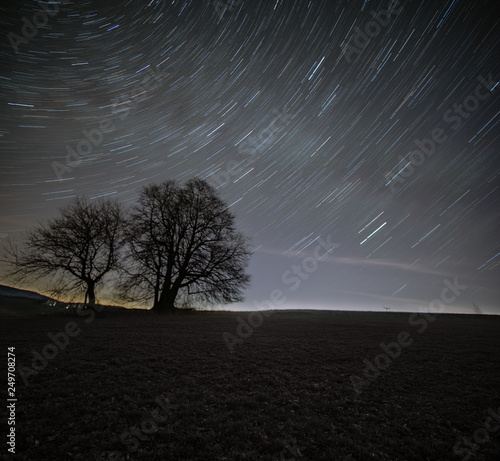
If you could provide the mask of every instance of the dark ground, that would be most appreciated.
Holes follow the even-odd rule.
[[[420,325],[409,325],[410,314],[329,312],[275,312],[230,352],[222,334],[237,335],[237,316],[247,320],[248,313],[195,312],[163,317],[146,312],[113,310],[100,313],[97,317],[58,314],[0,317],[4,363],[1,382],[6,390],[7,346],[15,346],[17,366],[36,366],[42,370],[24,378],[16,374],[16,455],[10,455],[5,444],[6,418],[2,417],[2,459],[29,460],[366,460],[466,460],[465,438],[479,437],[471,460],[500,460],[500,430],[489,432],[484,429],[489,409],[500,413],[500,317],[440,315],[419,334]],[[349,380],[352,375],[363,376],[364,358],[372,362],[382,351],[380,344],[395,341],[400,331],[407,331],[414,341],[358,394]],[[63,332],[70,321],[76,323],[79,331],[47,364],[33,362],[33,351],[55,353],[47,334]]]

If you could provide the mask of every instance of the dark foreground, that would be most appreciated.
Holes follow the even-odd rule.
[[[9,455],[5,441],[8,429],[3,416],[1,458],[21,460],[329,460],[500,460],[500,317],[442,315],[426,325],[420,315],[409,324],[409,314],[312,312],[275,312],[251,332],[240,329],[246,338],[230,352],[222,334],[237,335],[238,316],[246,320],[248,313],[190,313],[162,318],[147,312],[111,312],[97,317],[61,315],[0,318],[4,362],[2,376],[6,375],[7,346],[14,346],[17,366],[22,367],[16,375],[16,455]],[[388,344],[398,339],[406,337],[404,346],[390,346],[394,359],[383,359],[380,343]],[[356,390],[351,381],[351,375],[358,375]],[[363,375],[368,360],[374,367]]]

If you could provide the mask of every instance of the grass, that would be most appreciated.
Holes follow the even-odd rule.
[[[30,376],[27,386],[17,374],[16,453],[14,460],[318,460],[459,460],[453,449],[455,443],[483,426],[489,410],[500,408],[500,317],[441,315],[422,333],[408,323],[408,313],[275,312],[231,353],[223,339],[225,331],[235,335],[239,316],[246,319],[246,313],[199,312],[163,317],[148,312],[109,310],[94,318],[63,315],[2,317],[1,332],[3,347],[15,346],[17,365],[30,366],[33,350],[40,352],[49,341],[47,334],[64,331],[68,321],[76,322],[80,331],[39,374]],[[370,385],[357,394],[350,381],[351,374],[362,376],[363,359],[373,360],[381,352],[380,343],[392,342],[403,329],[409,332],[414,340]],[[496,460],[500,451],[500,432],[491,433],[489,441],[479,444],[473,460]],[[152,415],[161,416],[156,423]]]

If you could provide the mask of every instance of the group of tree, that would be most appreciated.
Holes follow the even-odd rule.
[[[85,303],[91,306],[96,304],[96,290],[107,284],[124,300],[151,304],[154,311],[165,313],[174,310],[180,301],[191,306],[241,301],[250,279],[246,271],[251,252],[247,237],[235,229],[235,218],[226,204],[206,181],[195,178],[181,185],[172,180],[144,187],[136,204],[126,211],[117,200],[76,198],[60,210],[60,215],[34,227],[25,233],[21,242],[10,242],[4,249],[4,258],[11,266],[10,276],[16,279],[49,280],[54,293],[85,293]]]

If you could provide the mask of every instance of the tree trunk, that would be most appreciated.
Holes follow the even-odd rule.
[[[170,313],[175,311],[175,300],[177,296],[178,292],[178,288],[174,287],[169,288],[171,289],[164,288],[160,296],[158,301],[154,303],[152,310],[159,313]]]
[[[87,288],[86,299],[88,295],[88,302],[89,306],[93,308],[94,307],[96,303],[95,292],[95,287],[94,283],[88,283]]]

